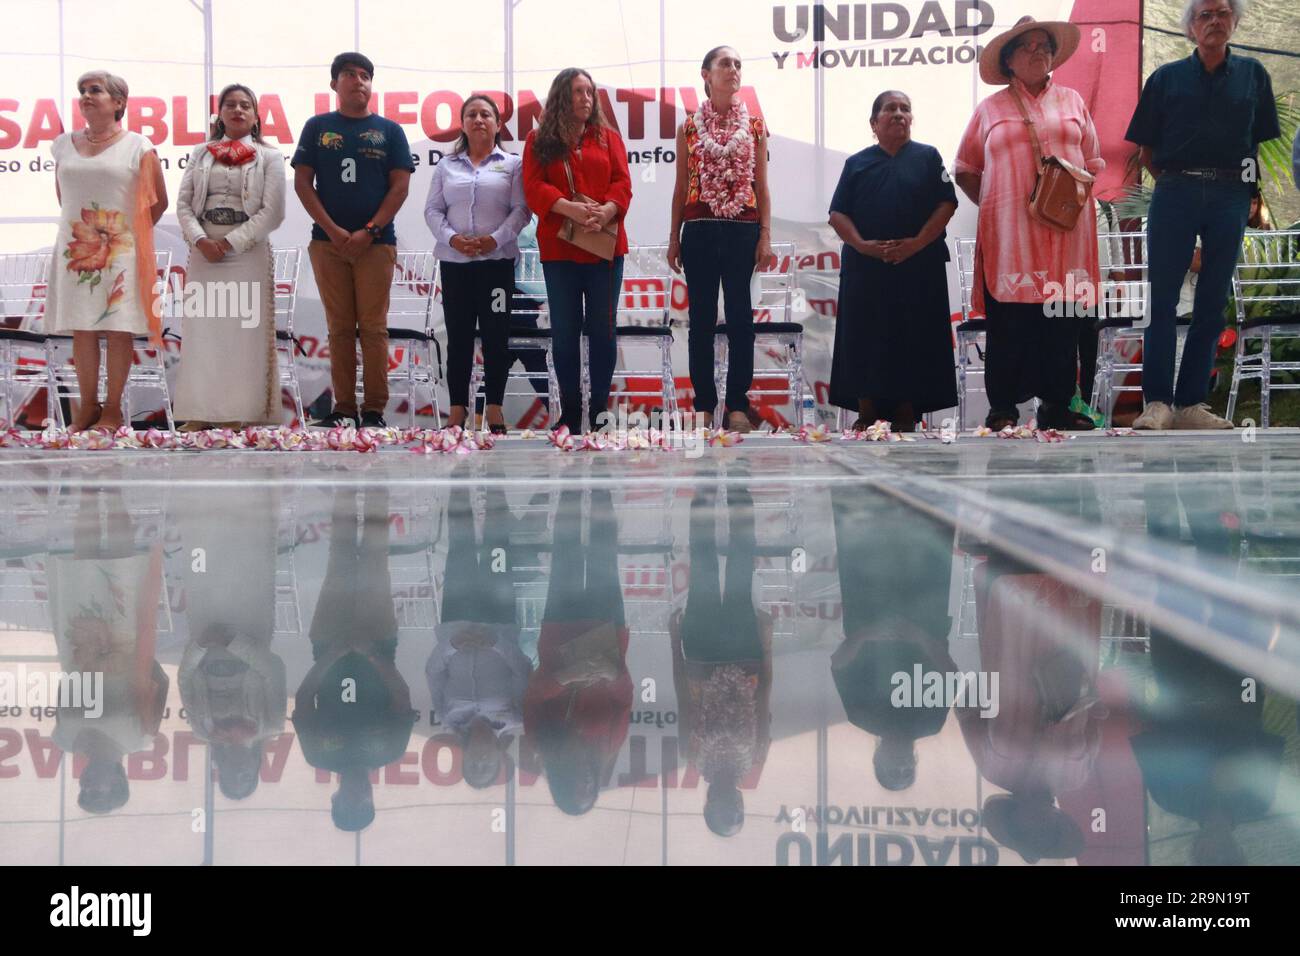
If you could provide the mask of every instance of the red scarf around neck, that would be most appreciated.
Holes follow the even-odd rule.
[[[217,162],[230,166],[240,166],[253,160],[257,154],[257,150],[237,140],[225,140],[218,142],[210,143],[206,146]]]

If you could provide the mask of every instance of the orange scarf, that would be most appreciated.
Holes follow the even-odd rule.
[[[148,321],[150,341],[159,349],[163,348],[162,329],[162,300],[159,295],[160,288],[169,280],[169,276],[159,276],[154,250],[152,205],[158,201],[154,177],[158,159],[154,150],[148,150],[141,159],[137,180],[133,228],[135,242],[137,279],[141,304]]]

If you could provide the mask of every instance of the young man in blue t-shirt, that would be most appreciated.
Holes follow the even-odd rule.
[[[393,221],[406,198],[413,165],[406,136],[399,124],[369,112],[373,63],[359,52],[340,53],[331,64],[331,89],[337,93],[339,110],[310,118],[305,125],[293,161],[296,193],[314,222],[309,254],[327,320],[334,405],[332,414],[313,424],[322,427],[350,424],[365,427],[385,427],[383,415],[388,399],[388,356],[387,311],[397,248]],[[356,341],[360,339],[365,397],[359,421],[356,397]]]

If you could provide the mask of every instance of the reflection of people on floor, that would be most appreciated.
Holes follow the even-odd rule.
[[[608,781],[628,731],[634,689],[626,665],[628,638],[617,559],[617,527],[608,490],[592,489],[587,546],[582,545],[581,491],[564,490],[556,514],[547,600],[538,644],[539,668],[532,674],[524,699],[525,730],[538,749],[555,804],[566,813],[579,816],[593,808],[601,787]]]
[[[388,563],[388,493],[383,487],[369,486],[360,492],[363,516],[357,517],[357,490],[345,487],[335,491],[326,574],[310,628],[314,665],[297,690],[292,721],[310,765],[340,774],[339,788],[332,798],[332,818],[339,830],[360,831],[373,821],[375,813],[369,773],[398,759],[405,751],[416,717],[412,708],[409,688],[396,669],[397,628]]]
[[[500,778],[507,747],[523,728],[522,702],[532,665],[520,649],[509,533],[513,519],[500,486],[488,487],[482,545],[477,544],[469,486],[453,488],[448,507],[448,549],[441,607],[441,622],[435,629],[437,643],[427,662],[426,671],[433,709],[440,724],[461,739],[464,780],[476,789],[491,786]]]
[[[62,671],[103,675],[100,703],[87,708],[59,707],[52,737],[55,746],[88,759],[80,775],[79,806],[88,813],[105,814],[121,807],[130,799],[124,757],[151,748],[162,718],[170,682],[155,659],[156,623],[162,584],[162,553],[160,544],[137,546],[134,526],[120,491],[86,490],[80,494],[73,532],[73,554],[51,554],[49,572],[51,617]]]
[[[185,581],[189,640],[179,667],[179,686],[187,720],[198,738],[208,743],[217,768],[220,791],[229,799],[244,799],[256,791],[266,739],[283,731],[287,706],[285,663],[270,649],[275,625],[275,580],[279,495],[271,486],[254,486],[241,491],[240,509],[208,510],[193,504],[175,511],[187,555],[202,548],[202,565],[186,564]]]
[[[1245,676],[1190,649],[1168,634],[1153,628],[1151,635],[1151,662],[1158,693],[1144,730],[1130,739],[1152,800],[1167,811],[1193,821],[1200,827],[1190,846],[1194,865],[1245,865],[1247,861],[1233,834],[1234,826],[1266,817],[1274,799],[1285,741],[1262,727],[1264,692],[1262,685],[1252,697],[1242,687]]]
[[[1166,811],[1194,821],[1200,828],[1191,845],[1192,863],[1204,865],[1244,865],[1247,861],[1233,833],[1235,826],[1264,818],[1273,803],[1285,741],[1262,727],[1265,691],[1259,676],[1242,673],[1190,649],[1166,630],[1151,627],[1150,659],[1158,696],[1145,713],[1146,727],[1130,739],[1151,798]],[[1219,580],[1231,580],[1238,574],[1241,549],[1240,516],[1235,494],[1193,464],[1174,484],[1176,495],[1170,495],[1168,483],[1146,482],[1148,534],[1175,542],[1182,541],[1181,502],[1194,549],[1194,564],[1212,563]],[[1211,602],[1206,595],[1164,586],[1156,600],[1239,640],[1262,645],[1270,636],[1227,615],[1222,602]],[[1243,682],[1249,676],[1259,682],[1251,695]]]
[[[974,573],[981,672],[1000,676],[996,713],[986,715],[974,706],[956,709],[964,739],[983,778],[1009,792],[987,798],[981,813],[984,824],[996,841],[1020,854],[1027,861],[1075,858],[1085,847],[1079,824],[1055,804],[1057,795],[1083,787],[1090,779],[1099,748],[1105,711],[1095,692],[1100,653],[1101,602],[1049,575],[1037,573],[994,552]]]
[[[729,533],[724,586],[719,589],[719,557],[716,537],[714,485],[706,485],[696,491],[690,507],[689,582],[684,612],[676,612],[670,621],[674,678],[679,710],[679,734],[685,742],[686,756],[709,785],[703,816],[709,829],[720,836],[731,836],[743,828],[744,806],[741,780],[763,765],[770,741],[770,698],[772,674],[772,622],[769,615],[755,610],[752,594],[756,543],[752,499],[747,489],[731,484],[726,492]]]
[[[946,646],[951,628],[948,601],[952,562],[953,533],[929,518],[865,496],[860,488],[835,485],[831,493],[845,638],[831,656],[832,677],[850,723],[879,738],[872,761],[878,783],[891,791],[907,790],[916,780],[915,740],[939,733],[947,720],[948,706],[894,707],[895,674],[913,675],[916,668],[944,673],[956,670]]]

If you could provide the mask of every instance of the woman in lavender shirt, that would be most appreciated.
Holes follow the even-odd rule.
[[[494,435],[507,432],[502,406],[509,365],[508,341],[518,233],[531,218],[523,193],[520,158],[500,147],[500,116],[496,102],[481,94],[467,98],[461,109],[461,134],[454,150],[435,167],[425,208],[425,219],[436,241],[435,251],[441,263],[442,294],[447,335],[448,390],[451,407],[447,424],[464,426],[469,416],[469,386],[476,330],[482,341],[486,395],[485,422]]]

